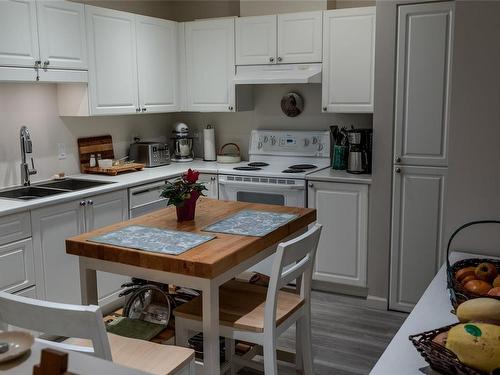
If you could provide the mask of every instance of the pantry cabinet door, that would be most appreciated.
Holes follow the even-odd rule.
[[[361,287],[366,287],[367,269],[367,241],[368,219],[368,185],[310,181],[308,191],[308,207],[317,209],[317,222],[323,225],[322,233],[318,247],[313,275],[313,279],[324,282]]]
[[[39,60],[39,50],[36,11],[36,5],[34,0],[2,0],[0,3],[0,66],[34,67],[37,60]]]
[[[267,15],[265,16],[256,16],[236,18],[235,23],[236,47],[236,65],[252,65],[275,64],[277,56],[277,15]]]
[[[446,166],[448,149],[450,82],[450,68],[453,28],[453,11],[454,5],[450,2],[399,6],[398,19],[396,94],[395,131],[395,162],[408,165]]]
[[[67,1],[37,1],[37,9],[41,64],[49,69],[53,68],[83,70],[87,70],[87,49],[85,25],[84,5]]]
[[[177,35],[178,26],[176,22],[149,17],[136,15],[137,49],[137,57],[139,88],[139,99],[141,111],[149,113],[154,112],[170,112],[179,110],[179,92],[178,88],[179,82],[177,43],[178,38]]]
[[[185,24],[186,52],[187,110],[205,112],[233,112],[235,108],[235,98],[234,75],[235,71],[234,28],[234,19],[218,19],[189,22]]]
[[[278,55],[277,62],[286,64],[291,63],[310,63],[322,61],[322,11],[308,12],[284,14],[278,15]]]
[[[136,113],[139,109],[138,96],[137,64],[135,14],[85,5],[87,35],[89,50],[89,75],[90,109],[91,115],[111,115]]]
[[[81,298],[79,272],[79,262],[77,256],[66,254],[65,239],[83,233],[85,229],[85,214],[82,201],[75,201],[32,210],[32,225],[35,265],[41,265],[41,271],[36,274],[38,297],[49,301],[76,304],[81,304]]]
[[[389,305],[391,309],[410,312],[434,277],[440,266],[442,237],[444,196],[447,168],[417,167],[404,167],[394,167],[393,186],[393,199],[390,278],[390,288]]]
[[[108,225],[128,220],[128,199],[127,190],[124,190],[115,192],[93,196],[87,199],[86,212],[86,231],[98,229]],[[98,295],[99,305],[104,306],[114,302],[118,299],[118,295],[122,290],[121,285],[126,282],[130,281],[130,277],[98,271],[97,273]]]
[[[374,67],[375,59],[375,7],[345,9],[324,11],[323,34],[323,60],[322,83],[322,111],[327,112],[354,113],[373,112]]]

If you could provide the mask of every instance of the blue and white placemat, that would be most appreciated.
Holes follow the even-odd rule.
[[[294,214],[280,213],[263,211],[249,210],[243,210],[231,216],[221,220],[202,229],[204,231],[241,235],[262,237],[283,225],[296,218],[298,215]]]
[[[177,255],[206,242],[216,237],[209,235],[201,235],[193,233],[178,231],[167,230],[156,228],[133,225],[89,239],[89,241],[136,249],[153,252],[173,255]]]

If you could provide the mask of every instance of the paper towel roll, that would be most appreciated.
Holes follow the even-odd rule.
[[[215,161],[216,159],[215,140],[215,135],[214,128],[209,125],[208,125],[206,129],[203,130],[204,146],[204,160],[207,161]]]

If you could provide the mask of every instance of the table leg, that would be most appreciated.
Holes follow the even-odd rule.
[[[96,274],[96,270],[88,269],[86,265],[85,260],[80,257],[79,259],[80,277],[81,297],[81,301],[83,305],[97,305],[98,303],[97,278]]]
[[[219,335],[219,287],[211,281],[207,280],[207,287],[203,289],[202,297],[203,315],[203,340],[204,356],[203,373],[207,375],[220,375],[220,358]]]

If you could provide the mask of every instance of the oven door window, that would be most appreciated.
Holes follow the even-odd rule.
[[[252,203],[270,204],[279,205],[285,205],[285,196],[281,194],[275,194],[258,192],[238,191],[237,194],[237,201]]]

